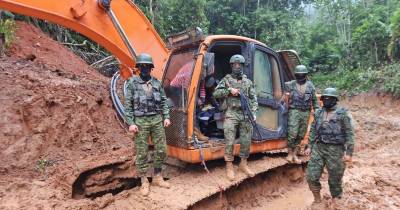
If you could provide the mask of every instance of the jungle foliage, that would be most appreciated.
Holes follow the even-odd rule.
[[[132,0],[146,15],[163,38],[170,34],[182,31],[189,28],[199,26],[208,34],[229,34],[240,35],[260,40],[275,50],[284,49],[293,49],[297,51],[302,59],[302,63],[308,66],[313,73],[312,77],[317,86],[335,85],[340,88],[355,91],[366,91],[378,87],[395,94],[400,95],[399,85],[400,75],[395,71],[399,68],[400,56],[400,0],[394,0],[250,0]],[[88,41],[83,37],[62,27],[38,20],[27,18],[32,22],[51,34],[56,39],[72,49],[90,64],[109,57],[108,53],[95,43]],[[107,59],[99,67],[104,72],[115,71],[117,66],[114,59]],[[391,76],[391,80],[385,80],[386,76]]]

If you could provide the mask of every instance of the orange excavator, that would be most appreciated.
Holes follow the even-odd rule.
[[[222,112],[215,106],[208,104],[199,105],[203,85],[211,80],[211,87],[230,72],[229,58],[235,54],[242,54],[246,60],[244,72],[253,82],[255,86],[259,105],[259,110],[257,114],[257,127],[260,133],[252,136],[251,153],[258,153],[281,150],[287,148],[287,108],[282,100],[284,82],[294,79],[292,71],[296,65],[301,64],[296,52],[291,50],[275,51],[259,41],[245,37],[230,35],[216,35],[204,36],[200,28],[196,28],[172,35],[168,37],[168,44],[164,43],[152,25],[136,5],[130,0],[65,0],[61,1],[47,0],[0,0],[0,8],[9,11],[50,21],[73,30],[82,34],[101,45],[115,56],[120,63],[120,75],[125,80],[135,73],[135,58],[138,53],[147,53],[153,56],[155,67],[152,75],[161,80],[172,105],[171,117],[172,125],[166,129],[168,152],[169,157],[188,163],[201,163],[205,165],[206,161],[224,158],[224,149],[223,133],[221,127],[223,116]],[[113,167],[101,166],[87,170],[76,177],[73,187],[72,193],[74,197],[85,197],[118,185],[109,185],[110,182],[115,182],[118,178],[116,171],[132,170],[133,161],[126,163],[121,162],[108,164]],[[85,188],[95,174],[98,177],[103,177],[102,184],[103,188],[96,186],[96,192],[90,192],[89,188]],[[123,120],[123,108],[116,95],[112,98],[119,102],[115,104]],[[203,141],[195,131],[196,127],[207,137],[207,141]],[[239,154],[239,143],[234,148],[234,154]],[[98,175],[108,170],[108,176]],[[186,73],[186,80],[178,80]],[[133,172],[126,176],[136,177]]]

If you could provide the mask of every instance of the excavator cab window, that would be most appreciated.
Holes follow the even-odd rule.
[[[188,129],[184,129],[187,125],[187,115],[188,91],[192,77],[195,63],[195,56],[198,50],[196,46],[192,48],[188,48],[181,50],[173,51],[165,67],[163,79],[163,84],[166,95],[169,98],[173,105],[170,114],[171,121],[173,122],[166,130],[167,144],[173,146],[184,148],[188,148],[186,130]]]
[[[189,87],[192,76],[193,71],[195,62],[194,56],[196,53],[197,48],[192,48],[179,51],[175,52],[171,55],[166,67],[164,75],[163,84],[167,97],[170,98],[175,108],[184,110],[187,106],[188,87]]]

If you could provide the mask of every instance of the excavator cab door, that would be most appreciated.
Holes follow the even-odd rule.
[[[280,60],[279,54],[269,48],[256,44],[252,44],[251,48],[252,53],[250,62],[251,68],[250,76],[255,87],[259,108],[257,114],[257,125],[262,136],[260,140],[257,133],[253,132],[253,141],[261,141],[286,137],[287,133],[287,108],[280,102],[283,94],[284,74]]]
[[[282,66],[283,73],[284,79],[285,82],[290,81],[295,79],[294,74],[295,73],[293,73],[296,66],[301,64],[300,59],[296,51],[292,50],[280,50],[282,51],[278,51],[278,53],[281,59],[283,65]]]

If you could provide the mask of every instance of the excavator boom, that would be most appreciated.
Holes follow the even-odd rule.
[[[110,16],[110,13],[100,6],[97,0],[65,0],[61,1],[49,0],[0,0],[0,8],[13,12],[45,20],[47,20],[73,30],[82,34],[99,44],[113,54],[121,63],[121,76],[126,79],[131,75],[131,70],[135,64],[135,58],[127,47],[126,42]],[[167,60],[169,52],[164,43],[152,25],[136,5],[129,0],[113,0],[110,7],[114,16],[136,53],[140,53],[145,52],[152,55],[155,65],[153,75],[161,80],[163,66]]]

